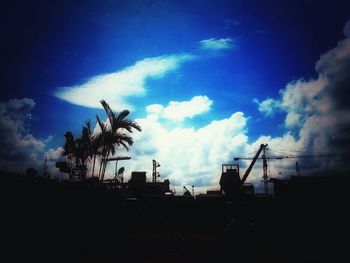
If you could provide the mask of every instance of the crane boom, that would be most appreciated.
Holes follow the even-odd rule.
[[[262,150],[266,148],[268,144],[261,144],[259,149],[253,158],[253,159],[250,165],[246,171],[242,179],[241,178],[242,185],[245,182],[256,161],[259,157],[259,156],[262,151]],[[237,160],[237,158],[234,159]]]
[[[268,178],[267,171],[268,163],[267,165],[268,160],[273,160],[273,159],[277,160],[288,159],[297,158],[295,159],[304,158],[325,157],[335,157],[340,155],[332,154],[324,154],[314,155],[310,154],[300,155],[295,155],[273,156],[266,156],[266,148],[268,144],[261,144],[259,149],[255,155],[254,157],[234,157],[235,162],[236,161],[241,160],[252,160],[252,161],[241,180],[241,184],[243,185],[244,184],[252,169],[256,161],[256,160],[261,159],[263,160],[263,176],[264,188],[265,194],[268,194]],[[300,175],[300,168],[298,163],[296,163],[296,174]],[[260,158],[259,156],[262,151],[262,155]]]
[[[310,155],[293,155],[275,156],[266,156],[266,159],[269,160],[274,160],[291,159],[310,158],[314,158],[325,157],[323,158],[330,157],[335,157],[344,156],[342,155],[332,154],[314,155],[308,154]],[[235,162],[236,161],[243,160],[251,160],[255,158],[253,157],[234,157]],[[259,157],[256,159],[264,159],[263,157]]]

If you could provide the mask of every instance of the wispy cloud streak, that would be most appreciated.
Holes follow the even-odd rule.
[[[171,71],[175,70],[183,63],[193,59],[195,55],[187,54],[177,54],[179,55],[162,56],[144,59],[137,62],[134,65],[112,73],[98,75],[89,79],[88,81],[83,84],[59,88],[54,94],[56,97],[74,104],[94,108],[101,108],[99,100],[108,98],[109,104],[116,110],[121,110],[126,108],[133,109],[132,105],[128,101],[128,97],[135,96],[143,96],[147,91],[146,80],[150,78],[161,78]]]
[[[225,50],[230,49],[236,47],[234,40],[231,38],[223,38],[219,39],[215,38],[210,38],[208,39],[202,40],[199,42],[202,49],[205,50],[210,50],[214,51]]]

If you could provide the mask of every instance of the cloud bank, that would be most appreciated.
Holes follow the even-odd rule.
[[[44,139],[38,138],[31,134],[27,124],[31,123],[31,112],[36,104],[32,98],[25,98],[19,99],[15,98],[5,102],[0,102],[0,169],[4,171],[8,171],[21,173],[25,173],[26,169],[30,167],[37,169],[39,175],[43,175],[43,167],[44,155],[47,159],[48,172],[53,176],[57,175],[63,180],[66,176],[62,174],[59,175],[57,170],[55,167],[55,162],[62,159],[62,147],[55,149],[48,149],[48,145],[52,139],[52,135]]]
[[[151,176],[152,160],[154,158],[162,164],[160,170],[163,179],[169,178],[173,186],[191,185],[200,186],[208,186],[217,185],[220,177],[221,164],[226,162],[232,158],[233,154],[238,154],[242,152],[247,143],[246,126],[247,119],[242,112],[237,112],[227,118],[219,120],[215,120],[204,126],[198,129],[191,127],[182,128],[175,126],[169,128],[164,125],[160,119],[150,117],[150,116],[136,120],[144,130],[140,133],[134,134],[135,144],[129,153],[124,153],[132,156],[132,161],[123,163],[129,172],[135,170],[146,170],[149,178]]]
[[[26,128],[26,121],[31,118],[30,112],[36,104],[31,98],[24,98],[22,99],[12,99],[7,102],[0,102],[0,168],[6,170],[10,167],[12,167],[18,171],[23,172],[25,168],[35,166],[40,166],[41,160],[41,155],[44,153],[46,142],[47,141],[35,138]]]
[[[296,135],[297,143],[303,151],[317,154],[321,152],[342,155],[348,155],[350,147],[350,105],[348,99],[350,92],[350,20],[344,28],[345,39],[339,42],[336,47],[323,54],[317,62],[315,68],[318,75],[317,79],[306,80],[300,79],[289,83],[284,89],[280,90],[280,97],[276,99],[269,98],[259,103],[259,110],[267,115],[271,115],[275,110],[283,110],[286,114],[284,125],[288,131],[296,130]],[[339,173],[348,173],[350,170],[346,160],[340,156],[337,160],[324,161],[322,162],[318,160],[317,164],[322,163],[318,170],[322,170],[326,173],[330,174]],[[309,166],[316,166],[316,162],[310,162]]]

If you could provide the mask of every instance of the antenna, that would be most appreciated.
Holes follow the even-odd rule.
[[[42,167],[43,165],[43,176],[45,177],[49,177],[50,175],[50,173],[48,171],[47,161],[47,157],[45,154],[44,159]]]
[[[159,172],[157,172],[157,168],[161,166],[160,165],[157,161],[153,159],[152,162],[153,169],[152,170],[152,182],[155,183],[156,183],[157,179],[157,177],[161,177],[160,176]]]

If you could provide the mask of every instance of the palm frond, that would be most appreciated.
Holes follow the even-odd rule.
[[[91,120],[89,119],[85,121],[85,127],[86,127],[89,134],[91,137],[92,132],[91,125]]]
[[[104,133],[106,130],[106,126],[100,119],[98,115],[96,115],[96,119],[98,124],[100,128],[102,133]]]
[[[116,119],[118,122],[124,119],[128,116],[130,112],[129,111],[125,109],[126,110],[121,111],[116,117]]]
[[[133,144],[133,140],[132,137],[129,136],[123,133],[118,133],[117,136],[118,142],[125,142],[130,146],[134,145]]]
[[[119,144],[123,146],[128,152],[129,150],[129,146],[125,143],[122,141],[120,141]]]
[[[65,136],[67,142],[68,141],[74,141],[74,137],[71,131],[67,131],[64,136]]]
[[[105,100],[102,100],[100,101],[108,117],[109,121],[111,125],[112,128],[114,126],[115,116],[114,112],[112,110],[109,105]]]
[[[139,124],[134,121],[132,121],[127,119],[120,122],[120,128],[124,128],[125,129],[129,132],[131,133],[133,132],[132,128],[133,128],[139,131],[142,131],[141,126],[140,128]]]

